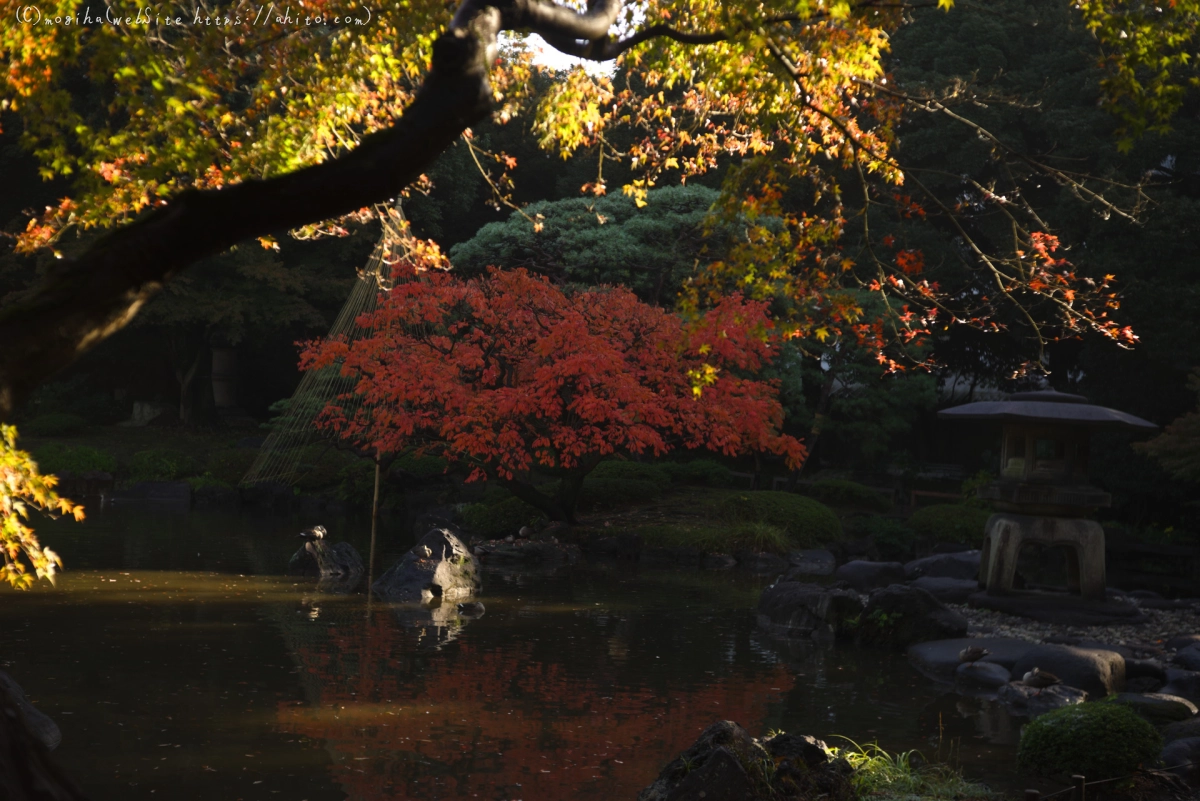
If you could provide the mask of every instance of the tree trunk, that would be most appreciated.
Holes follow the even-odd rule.
[[[7,801],[89,801],[87,797],[52,760],[46,747],[34,737],[28,729],[16,700],[10,695],[4,683],[0,681],[0,799]]]

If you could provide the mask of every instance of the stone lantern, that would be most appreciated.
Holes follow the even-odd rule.
[[[1019,551],[1028,542],[1066,549],[1068,589],[1091,601],[1105,600],[1105,546],[1103,528],[1087,516],[1110,504],[1112,497],[1087,482],[1090,432],[1099,427],[1153,432],[1157,426],[1133,415],[1087,403],[1083,396],[1047,390],[1015,393],[1006,400],[969,403],[939,412],[939,418],[957,420],[986,420],[1003,424],[1000,478],[978,490],[978,497],[991,501],[999,511],[988,519],[978,580],[989,596],[1012,593]]]

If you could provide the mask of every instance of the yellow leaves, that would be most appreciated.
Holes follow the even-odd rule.
[[[704,387],[711,386],[716,383],[720,368],[714,366],[706,363],[699,368],[694,370],[688,370],[688,376],[691,382],[693,397],[698,399],[702,395]]]
[[[645,180],[636,180],[631,184],[627,184],[622,187],[623,194],[633,198],[635,205],[639,208],[645,207],[649,203],[646,199],[648,192]]]
[[[954,4],[954,0],[938,0],[937,6],[939,10],[948,11],[952,9]]]
[[[3,579],[16,588],[28,589],[36,578],[44,578],[54,583],[56,572],[63,566],[60,557],[51,549],[42,547],[34,533],[25,523],[31,507],[47,515],[70,514],[78,521],[84,518],[83,507],[56,494],[57,476],[41,474],[29,453],[16,449],[16,427],[0,424],[0,551],[4,556]],[[29,574],[26,562],[33,568],[33,575]]]
[[[823,343],[829,338],[830,332],[828,328],[821,326],[816,329],[814,333],[818,340]]]

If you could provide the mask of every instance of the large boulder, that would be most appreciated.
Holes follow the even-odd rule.
[[[1172,740],[1163,748],[1160,757],[1164,769],[1177,776],[1193,787],[1200,786],[1200,737],[1189,737]]]
[[[1171,668],[1166,669],[1166,684],[1160,689],[1160,693],[1180,696],[1200,705],[1200,672]]]
[[[860,560],[854,560],[844,564],[836,570],[835,576],[839,579],[847,582],[850,587],[860,592],[867,592],[899,582],[903,582],[906,578],[903,565],[898,562],[875,562]]]
[[[915,643],[964,636],[969,622],[960,614],[947,608],[929,593],[921,589],[899,584],[894,584],[887,587],[875,590],[870,596],[855,631],[858,642],[884,647],[905,648]]]
[[[1196,642],[1188,645],[1177,652],[1174,657],[1173,662],[1183,669],[1191,671],[1200,671],[1200,642]]]
[[[464,543],[448,529],[432,529],[422,539],[372,585],[372,590],[380,597],[390,602],[433,604],[439,599],[446,601],[471,596],[480,590],[480,564]]]
[[[1088,692],[1077,688],[1063,685],[1057,685],[1042,689],[1036,689],[1019,682],[1011,682],[999,688],[997,698],[1012,715],[1036,717],[1059,708],[1083,703],[1088,699]]]
[[[761,596],[757,612],[757,619],[760,626],[775,635],[796,638],[810,638],[829,641],[844,630],[848,621],[861,616],[864,607],[857,594],[849,590],[831,589],[808,583],[781,581],[766,589]]]
[[[955,672],[956,683],[962,684],[969,687],[988,688],[998,688],[1009,683],[1012,677],[1009,671],[1001,665],[993,662],[977,661],[976,662],[960,663]]]
[[[1136,693],[1122,692],[1112,697],[1112,702],[1126,706],[1153,725],[1158,726],[1188,720],[1197,714],[1197,706],[1190,701],[1181,697],[1157,693]]]
[[[342,582],[357,581],[365,573],[361,557],[353,546],[346,542],[340,542],[331,544],[321,539],[307,542],[289,560],[287,571],[288,575],[316,576],[325,579],[336,579]]]
[[[722,721],[712,725],[703,731],[695,743],[664,768],[655,782],[641,791],[637,801],[691,801],[702,798],[708,801],[755,801],[758,797],[753,781],[746,768],[770,759],[769,755],[758,742],[737,724],[731,721]]]
[[[1101,698],[1125,690],[1125,662],[1121,654],[1114,651],[1050,644],[1044,644],[1031,649],[1013,665],[1012,674],[1018,678],[1037,667],[1056,676],[1067,686],[1084,690],[1093,697]]]
[[[920,673],[936,680],[950,682],[955,680],[956,671],[960,663],[959,653],[966,648],[976,646],[991,652],[979,662],[998,664],[1010,672],[1017,661],[1037,644],[1014,638],[959,638],[924,642],[910,646],[907,650],[908,659]]]
[[[62,737],[61,730],[51,718],[40,711],[29,702],[19,684],[6,672],[0,670],[0,695],[6,694],[15,705],[24,721],[26,729],[49,750],[53,750],[61,743]],[[4,783],[0,781],[0,789],[3,789]]]
[[[852,801],[854,793],[850,780],[852,767],[843,759],[830,759],[824,742],[809,736],[778,734],[761,744],[735,723],[723,720],[707,728],[692,746],[665,767],[655,782],[640,792],[637,801],[759,801],[778,798],[821,798],[830,801]]]
[[[1193,737],[1200,738],[1200,716],[1169,724],[1160,729],[1165,741],[1168,742],[1178,739]]]
[[[912,581],[910,585],[925,590],[939,600],[945,603],[963,603],[974,593],[978,591],[978,583],[972,579],[959,579],[944,577],[936,577],[922,576]]]
[[[908,562],[904,567],[906,578],[915,579],[923,577],[965,580],[975,580],[980,570],[981,550],[969,550],[952,553],[938,554]]]

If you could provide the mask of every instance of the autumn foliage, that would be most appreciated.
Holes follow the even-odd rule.
[[[676,447],[705,448],[729,455],[763,451],[779,454],[795,465],[805,451],[797,440],[781,434],[782,412],[773,383],[753,377],[774,355],[765,305],[732,296],[691,322],[641,302],[627,289],[606,287],[568,293],[525,271],[490,271],[479,279],[463,280],[436,270],[415,275],[405,266],[395,287],[360,324],[372,333],[356,341],[311,342],[302,355],[302,366],[310,370],[340,363],[345,374],[358,375],[356,411],[335,403],[324,411],[318,423],[349,440],[389,453],[416,446],[472,467],[471,478],[495,479],[557,519],[571,519],[583,477],[605,456],[619,453],[662,455]],[[555,497],[547,497],[530,484],[535,472],[560,478]]]

